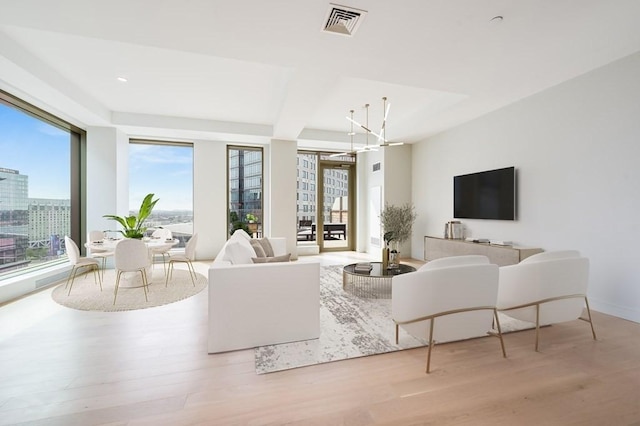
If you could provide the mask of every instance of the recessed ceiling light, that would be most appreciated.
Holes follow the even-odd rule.
[[[117,81],[122,82],[128,82],[128,79],[124,77],[120,76],[118,78],[117,76]]]
[[[495,24],[501,23],[504,19],[504,17],[500,15],[497,15],[490,19],[490,23]]]

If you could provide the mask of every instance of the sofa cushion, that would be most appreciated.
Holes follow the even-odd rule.
[[[263,239],[258,239],[259,244],[261,245],[265,253],[266,258],[267,257],[273,257],[275,256],[274,251],[270,242],[267,238],[261,238]]]
[[[255,257],[251,259],[254,263],[267,263],[284,262],[288,262],[290,261],[291,253],[287,253],[289,254],[279,256],[263,257]]]
[[[226,253],[225,260],[229,260],[233,265],[240,264],[248,264],[252,263],[252,259],[255,255],[255,252],[248,241],[246,245],[238,241],[233,241],[228,244],[226,249]]]
[[[267,256],[264,249],[262,245],[258,239],[252,239],[251,238],[250,243],[254,250],[256,255],[258,258],[262,258]]]

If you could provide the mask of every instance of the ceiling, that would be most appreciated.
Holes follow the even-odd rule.
[[[345,118],[353,108],[356,121],[366,124],[365,104],[370,104],[368,119],[372,130],[379,132],[383,116],[383,95],[391,103],[386,132],[388,140],[412,143],[475,118],[640,50],[639,0],[339,0],[341,4],[366,11],[355,34],[349,37],[321,31],[331,3],[325,0],[235,0],[111,0],[107,2],[80,0],[0,0],[0,87],[81,126],[115,126],[134,137],[252,143],[267,143],[272,139],[297,140],[301,147],[348,150],[350,124]],[[365,132],[357,132],[356,145],[365,142]]]

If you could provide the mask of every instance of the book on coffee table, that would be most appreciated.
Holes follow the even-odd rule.
[[[362,273],[366,273],[371,271],[372,269],[372,265],[369,263],[357,263],[354,269],[356,271],[354,272]]]

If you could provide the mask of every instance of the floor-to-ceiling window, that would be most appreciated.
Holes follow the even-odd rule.
[[[227,150],[228,176],[228,231],[230,235],[237,229],[243,229],[250,234],[257,237],[262,235],[263,217],[263,153],[262,148],[229,146]]]
[[[131,140],[129,152],[129,207],[132,213],[137,213],[141,203],[145,196],[150,193],[156,194],[154,198],[159,200],[146,223],[148,235],[159,228],[169,229],[174,237],[179,240],[179,244],[173,247],[184,247],[186,242],[193,234],[193,145],[187,143],[151,141],[147,140]]]
[[[77,242],[81,241],[80,170],[81,145],[84,139],[84,132],[65,122],[5,92],[0,91],[0,278],[57,262],[65,257],[64,236],[68,235]]]

